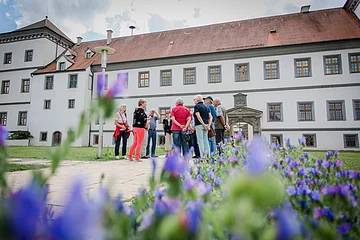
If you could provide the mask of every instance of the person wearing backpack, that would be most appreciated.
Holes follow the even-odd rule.
[[[121,140],[122,138],[122,156],[126,156],[127,140],[129,136],[130,132],[130,130],[127,118],[126,109],[126,105],[124,104],[123,103],[120,109],[116,114],[114,121],[114,123],[116,127],[114,134],[115,142],[115,158],[119,160],[119,149]]]

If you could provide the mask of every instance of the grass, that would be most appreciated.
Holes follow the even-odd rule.
[[[49,152],[54,150],[56,148],[54,147],[31,146],[27,147],[13,146],[8,146],[9,154],[9,158],[24,158],[45,159],[49,159]],[[65,160],[99,160],[97,156],[98,148],[96,147],[72,147],[69,152]],[[114,155],[114,148],[103,148],[103,158],[100,160],[103,161],[115,160]],[[165,155],[165,150],[163,146],[158,146],[156,152],[157,155]]]
[[[9,163],[7,166],[7,172],[23,171],[30,170],[34,170],[43,168],[47,168],[48,166],[49,165],[39,164],[23,164]]]
[[[358,151],[340,151],[338,158],[343,160],[343,168],[347,170],[355,170],[359,172],[360,172],[360,152]],[[325,159],[325,157],[326,151],[306,151],[309,152],[311,156],[318,158]]]

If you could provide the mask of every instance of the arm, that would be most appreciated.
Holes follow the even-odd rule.
[[[209,112],[209,126],[211,126],[212,120],[213,120],[211,112]]]
[[[188,128],[191,122],[191,117],[190,115],[187,119],[187,122],[184,128],[183,127],[183,131],[186,131]]]
[[[160,117],[159,113],[155,110],[155,113],[158,119],[160,119]]]
[[[195,114],[197,118],[201,124],[204,128],[204,129],[209,130],[209,126],[204,123],[202,118],[201,117],[200,112],[196,112]]]
[[[177,122],[174,116],[171,117],[171,118],[174,124],[180,127],[181,128],[185,127],[178,122],[178,120]]]

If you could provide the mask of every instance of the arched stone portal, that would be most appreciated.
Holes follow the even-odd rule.
[[[52,146],[57,146],[61,144],[62,133],[58,131],[57,131],[53,133],[52,144]]]

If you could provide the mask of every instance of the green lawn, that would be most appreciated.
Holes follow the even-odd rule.
[[[51,151],[56,147],[43,147],[35,146],[25,147],[9,146],[9,158],[24,158],[45,159],[49,159],[49,151]],[[72,147],[67,155],[66,160],[99,160],[97,157],[98,147]],[[115,160],[114,155],[114,148],[103,148],[103,157],[101,160]],[[156,155],[165,155],[165,151],[163,146],[159,146],[156,151]]]
[[[30,170],[34,170],[43,168],[47,168],[48,166],[49,165],[37,164],[23,164],[9,163],[7,167],[7,172],[23,171]]]
[[[359,172],[360,172],[360,152],[358,151],[340,151],[338,158],[343,160],[343,168],[347,170],[355,170]],[[326,151],[306,151],[309,152],[311,156],[318,158],[325,159],[325,157]]]

